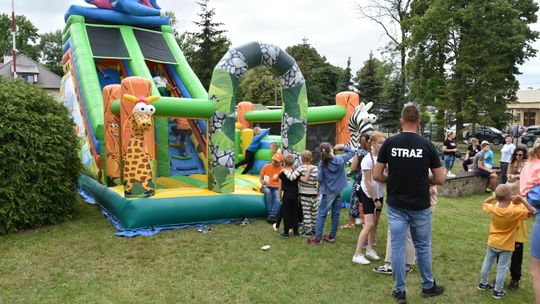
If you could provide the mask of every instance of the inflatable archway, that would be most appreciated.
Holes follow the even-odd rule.
[[[283,109],[281,131],[283,150],[289,152],[304,150],[306,139],[307,113],[308,104],[305,80],[295,60],[288,54],[275,45],[256,42],[252,42],[242,46],[233,48],[226,53],[214,69],[208,94],[216,101],[216,111],[210,120],[210,157],[208,158],[209,178],[208,186],[210,190],[222,193],[230,193],[234,191],[234,167],[235,121],[236,91],[241,77],[250,69],[261,65],[270,67],[278,77],[282,87]]]

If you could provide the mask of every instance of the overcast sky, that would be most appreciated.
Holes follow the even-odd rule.
[[[354,74],[361,67],[372,51],[377,58],[381,58],[380,50],[387,44],[388,40],[382,29],[372,22],[360,18],[355,5],[363,0],[273,0],[269,1],[247,0],[211,0],[209,6],[216,9],[215,21],[224,23],[223,29],[227,30],[226,34],[234,46],[253,41],[265,42],[277,45],[282,48],[301,43],[304,38],[334,65],[346,67],[347,58],[351,56],[351,64]],[[64,24],[63,15],[71,4],[87,5],[84,0],[15,0],[15,13],[25,15],[38,29],[40,33],[48,32],[63,28]],[[174,11],[178,20],[177,31],[198,31],[192,22],[200,19],[197,15],[200,11],[194,0],[157,0],[163,10]],[[518,77],[522,89],[529,87],[540,89],[540,58],[536,57],[525,63],[520,69],[524,73]],[[11,0],[2,0],[0,12],[11,14]],[[533,25],[534,30],[540,31],[540,24]],[[535,42],[534,47],[540,50],[540,42]]]

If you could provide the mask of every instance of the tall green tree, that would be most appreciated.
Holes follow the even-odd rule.
[[[343,69],[332,65],[328,63],[326,57],[320,55],[317,50],[308,43],[307,39],[303,39],[301,44],[294,45],[286,48],[286,52],[294,58],[298,64],[302,73],[306,80],[307,92],[309,103],[312,106],[335,104],[335,94],[339,91],[338,84],[340,77],[343,73]]]
[[[351,57],[348,57],[347,63],[347,67],[344,69],[342,74],[338,83],[338,92],[346,91],[350,91],[354,86],[352,72],[350,65],[351,67]]]
[[[58,75],[63,75],[62,64],[62,58],[63,54],[62,49],[62,30],[57,30],[57,31],[45,33],[40,36],[39,51],[40,49],[40,61],[50,70]]]
[[[380,103],[382,96],[384,88],[384,79],[381,78],[385,76],[377,72],[382,68],[382,62],[375,58],[371,52],[369,59],[364,62],[364,66],[357,72],[355,79],[357,84],[356,87],[360,95],[362,101],[366,103],[369,102],[373,102],[376,108],[379,103]]]
[[[39,38],[38,29],[34,26],[32,22],[23,15],[17,15],[15,19],[18,30],[16,37],[16,46],[18,53],[22,53],[37,61],[39,58],[39,49],[36,44]],[[4,13],[0,15],[0,56],[12,54],[12,36],[11,29],[12,25],[11,16]]]
[[[468,1],[464,0],[449,1],[439,0],[416,0],[413,5],[410,21],[407,25],[412,34],[408,44],[411,51],[411,58],[408,69],[415,88],[413,92],[415,98],[424,102],[433,102],[443,114],[436,115],[437,123],[451,125],[455,120],[456,130],[461,130],[464,122],[473,122],[504,127],[507,121],[505,104],[516,99],[515,95],[519,85],[515,75],[519,73],[519,66],[537,53],[532,44],[538,37],[538,32],[531,30],[530,25],[537,21],[538,4],[531,0]],[[452,117],[452,122],[445,121]]]
[[[388,101],[391,97],[393,91],[396,92],[394,79],[399,78],[399,70],[395,69],[394,65],[389,62],[382,61],[374,57],[371,52],[369,59],[365,61],[361,69],[356,73],[355,80],[357,91],[359,92],[361,101],[366,102],[373,102],[374,104],[371,112],[381,117],[383,112],[387,112],[393,109],[387,108],[393,106]],[[402,93],[401,90],[397,91]]]
[[[238,100],[246,101],[266,105],[282,105],[281,88],[277,81],[276,77],[270,69],[266,67],[256,67],[256,68],[249,70],[241,80],[238,88],[237,95]]]
[[[202,11],[199,15],[200,21],[193,22],[199,27],[200,31],[191,33],[197,46],[193,54],[189,49],[184,51],[191,60],[191,65],[194,71],[201,81],[204,87],[208,89],[214,68],[219,61],[228,50],[231,44],[225,35],[226,31],[219,28],[225,24],[218,22],[214,22],[215,9],[210,9],[208,6],[209,0],[203,0],[197,3]]]
[[[401,80],[399,77],[392,79],[389,85],[389,93],[381,102],[381,108],[386,110],[378,112],[377,123],[381,125],[384,129],[391,133],[398,131],[400,127],[400,123],[399,119],[401,115],[401,111],[405,102],[404,94],[401,90],[402,88],[401,84]]]

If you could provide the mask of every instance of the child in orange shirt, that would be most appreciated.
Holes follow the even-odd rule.
[[[491,216],[490,230],[487,245],[487,251],[482,268],[480,282],[477,289],[484,290],[493,290],[492,298],[499,299],[506,296],[506,292],[502,289],[514,249],[518,224],[522,220],[533,214],[534,208],[530,206],[524,198],[520,196],[513,196],[511,187],[506,184],[501,184],[496,187],[495,194],[486,199],[483,204],[483,210]],[[492,264],[498,256],[498,262],[496,280],[494,286],[488,282],[488,277]],[[508,208],[511,203],[524,205],[526,210],[515,208]],[[495,204],[491,204],[495,199],[499,202]]]

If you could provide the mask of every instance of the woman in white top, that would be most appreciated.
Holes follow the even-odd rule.
[[[366,265],[371,263],[366,257],[376,260],[380,259],[373,247],[377,225],[381,214],[383,201],[384,189],[383,185],[373,179],[372,170],[377,159],[380,149],[386,138],[382,132],[373,133],[369,142],[371,151],[363,159],[361,163],[362,174],[361,189],[360,195],[364,213],[364,226],[358,238],[356,249],[352,262]],[[367,246],[365,254],[363,252],[363,244],[367,242]]]
[[[505,143],[502,148],[501,151],[500,168],[502,175],[502,183],[506,183],[507,181],[507,174],[508,166],[512,157],[513,152],[516,148],[512,141],[513,141],[512,137],[508,134],[505,138]]]

